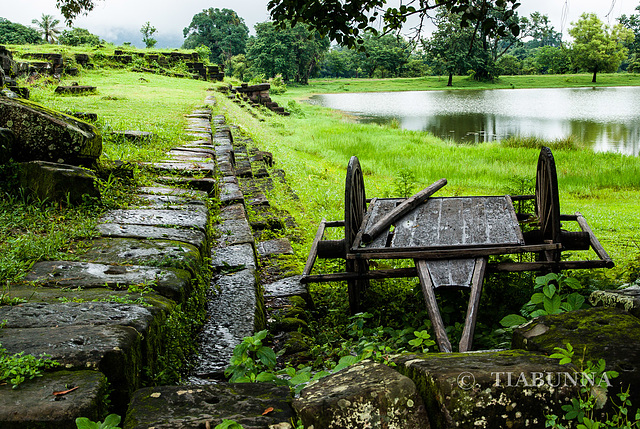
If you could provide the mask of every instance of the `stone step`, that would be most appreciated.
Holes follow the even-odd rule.
[[[69,288],[79,288],[83,289],[108,287],[114,289],[125,289],[129,286],[145,284],[160,294],[177,302],[184,302],[191,288],[191,274],[184,270],[173,268],[159,268],[134,265],[113,265],[71,261],[44,261],[34,264],[30,272],[25,276],[25,280],[46,287]]]
[[[114,223],[103,223],[98,225],[97,229],[102,236],[107,237],[135,238],[142,239],[155,239],[174,240],[190,244],[196,247],[203,256],[208,246],[208,240],[206,234],[202,231],[193,229],[175,228],[154,226]]]
[[[214,428],[225,419],[233,420],[246,429],[293,429],[291,422],[296,417],[291,407],[291,395],[287,387],[263,383],[231,384],[220,383],[213,385],[163,386],[140,389],[134,396],[123,427],[130,429],[187,429]]]
[[[90,370],[79,370],[75,371],[55,371],[25,382],[16,389],[12,389],[11,384],[0,385],[0,427],[5,429],[46,428],[75,428],[75,418],[82,416],[86,417],[93,421],[101,421],[107,410],[107,405],[105,401],[109,388],[109,384],[104,374],[98,371]],[[61,396],[58,400],[52,393],[68,390],[74,387],[78,389]]]

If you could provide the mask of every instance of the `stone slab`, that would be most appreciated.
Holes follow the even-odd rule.
[[[603,290],[595,291],[590,295],[589,300],[594,306],[616,307],[627,311],[636,317],[640,318],[640,286],[632,286],[624,289],[616,290]]]
[[[212,162],[198,162],[200,161],[182,162],[175,161],[173,162],[141,163],[141,164],[154,170],[162,172],[172,172],[185,175],[204,175],[207,177],[211,177],[215,175],[216,169],[216,164]]]
[[[219,196],[221,204],[225,205],[239,203],[244,203],[244,196],[237,183],[223,183],[225,182],[219,184],[220,196]]]
[[[77,371],[57,371],[43,374],[43,376],[27,381],[20,385],[18,389],[13,389],[7,384],[0,386],[0,426],[4,429],[19,429],[39,427],[43,428],[76,429],[75,418],[80,417],[86,417],[93,421],[102,420],[103,415],[107,412],[104,398],[108,391],[108,383],[106,377],[98,371],[84,370]],[[64,395],[61,400],[54,400],[53,392],[64,391],[76,386],[77,389]]]
[[[82,203],[86,197],[100,199],[100,193],[97,186],[97,177],[92,171],[75,166],[44,161],[29,161],[31,162],[20,163],[18,168],[20,184],[22,188],[40,200],[45,201],[67,202],[73,204]]]
[[[288,388],[284,386],[277,386],[267,383],[258,383],[236,384],[220,383],[212,385],[163,386],[140,389],[134,395],[123,427],[127,429],[199,429],[207,427],[214,428],[225,419],[234,420],[246,429],[294,429],[289,423],[296,418],[290,404],[291,398]],[[265,414],[266,409],[274,410]]]
[[[294,253],[291,244],[289,240],[285,238],[279,238],[281,239],[276,239],[260,242],[257,244],[257,248],[258,254],[262,257],[266,257],[276,255],[291,255]]]
[[[102,138],[97,128],[90,124],[73,117],[26,100],[0,97],[0,127],[11,129],[21,144],[14,148],[13,159],[19,162],[25,161],[38,160],[77,165],[93,165],[102,152]]]
[[[222,234],[220,241],[224,246],[229,246],[247,243],[254,245],[254,238],[248,222],[246,219],[240,220],[231,219],[233,220],[225,220],[219,224],[219,228]]]
[[[270,284],[264,285],[264,296],[281,298],[293,296],[302,296],[306,301],[309,296],[309,294],[307,286],[299,281],[303,277],[297,274],[296,276],[288,277]]]
[[[216,271],[223,271],[232,268],[242,267],[254,269],[255,270],[257,268],[256,259],[253,246],[248,243],[241,244],[217,248],[212,249],[211,256],[211,266]]]
[[[612,395],[630,387],[631,403],[640,403],[640,320],[622,309],[597,307],[589,309],[574,311],[555,315],[541,316],[515,329],[513,334],[512,347],[549,354],[555,353],[555,347],[566,347],[567,342],[573,346],[576,354],[584,353],[588,360],[596,361],[600,359],[605,359],[607,369],[619,372],[619,377],[610,381],[613,386],[609,389]]]
[[[221,275],[212,281],[211,295],[207,303],[207,318],[200,334],[201,339],[193,373],[201,377],[212,377],[220,378],[228,364],[236,345],[240,343],[244,337],[253,335],[256,324],[256,316],[259,309],[257,298],[257,283],[255,270],[245,269],[226,275]]]
[[[126,264],[143,265],[157,267],[169,267],[180,268],[193,272],[199,268],[202,261],[199,250],[194,246],[183,242],[164,240],[145,240],[125,238],[104,238],[91,241],[89,249],[81,256],[85,261],[109,264]]]
[[[207,192],[191,189],[178,188],[174,187],[156,186],[151,186],[147,187],[143,187],[139,188],[140,193],[159,195],[163,195],[180,196],[189,199],[204,199],[208,196]]]
[[[216,151],[211,148],[207,148],[189,147],[182,146],[178,147],[173,147],[168,153],[177,152],[192,154],[198,154],[207,155],[211,157],[211,158],[215,157]]]
[[[546,414],[565,415],[560,406],[570,403],[570,398],[577,398],[578,388],[569,383],[565,383],[563,373],[573,374],[572,368],[558,364],[558,360],[539,354],[517,350],[502,351],[413,355],[402,355],[392,361],[397,364],[395,368],[415,382],[425,403],[431,426],[439,429],[458,428],[543,428]],[[534,382],[534,374],[541,374],[542,383]],[[524,377],[518,384],[521,373]],[[548,382],[545,376],[551,374]],[[507,374],[511,374],[510,383]]]
[[[108,287],[118,289],[133,285],[147,284],[160,294],[177,302],[183,302],[191,288],[191,275],[186,271],[174,268],[156,268],[132,265],[128,266],[112,265],[70,261],[45,261],[36,263],[24,279],[47,287],[94,288]]]
[[[29,302],[16,306],[0,306],[0,320],[6,321],[5,328],[36,328],[87,325],[120,325],[132,327],[141,333],[146,332],[153,319],[153,315],[146,307],[138,305],[104,302],[88,302],[78,303],[74,302],[60,303],[35,303]]]
[[[206,208],[199,207],[188,210],[144,209],[134,209],[130,210],[122,209],[112,210],[106,213],[101,219],[103,223],[113,223],[152,226],[165,226],[183,228],[196,228],[203,232],[207,232],[208,214]]]
[[[205,203],[201,200],[186,198],[182,196],[170,195],[160,195],[140,194],[136,196],[148,204],[145,206],[150,206],[161,209],[184,210],[194,210],[196,205],[201,208],[205,206]],[[145,207],[144,204],[136,207],[141,208]]]
[[[97,228],[101,235],[108,237],[139,238],[142,239],[160,239],[180,241],[190,244],[198,248],[201,253],[208,247],[207,240],[205,233],[199,230],[182,228],[172,228],[138,225],[132,225],[112,223],[99,224]]]
[[[363,361],[321,379],[316,383],[302,390],[299,397],[293,400],[293,406],[305,427],[312,427],[316,429],[343,428],[412,429],[430,429],[430,425],[424,405],[412,380],[385,365],[370,361]]]
[[[142,354],[141,335],[132,327],[116,325],[48,327],[44,328],[8,328],[0,330],[0,343],[11,354],[23,352],[37,356],[47,354],[60,363],[64,369],[75,370],[89,369],[101,371],[108,379],[113,391],[110,397],[114,406],[123,407],[132,393],[139,387],[143,367]]]
[[[221,219],[226,220],[246,220],[246,214],[245,209],[243,204],[235,204],[223,207],[220,211],[220,215]]]

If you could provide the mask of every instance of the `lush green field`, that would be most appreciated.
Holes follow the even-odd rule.
[[[448,184],[438,195],[478,195],[516,193],[532,193],[540,142],[512,141],[507,145],[494,142],[475,145],[466,145],[443,141],[426,133],[402,130],[382,126],[357,124],[349,117],[327,109],[293,101],[324,89],[340,85],[342,80],[314,82],[307,88],[296,88],[275,99],[282,105],[288,105],[295,112],[288,118],[270,118],[265,122],[259,122],[221,97],[220,101],[232,122],[240,125],[268,150],[273,151],[277,161],[288,174],[290,182],[299,194],[302,202],[292,210],[300,215],[307,239],[311,241],[317,222],[324,217],[332,220],[343,219],[344,177],[349,157],[357,154],[363,167],[367,197],[397,196],[396,189],[401,177],[415,177],[416,190],[442,177],[447,178]],[[638,252],[637,238],[640,224],[636,215],[640,209],[640,159],[616,154],[597,153],[581,148],[578,142],[547,142],[553,149],[558,169],[559,187],[562,213],[582,212],[605,246],[624,271],[628,262],[636,259]],[[368,89],[402,89],[397,85],[403,78],[391,81],[364,81],[357,84],[368,83]],[[626,76],[611,76],[612,80],[623,81]],[[553,77],[555,82],[568,77]]]

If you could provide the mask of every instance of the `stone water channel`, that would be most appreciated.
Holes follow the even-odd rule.
[[[288,387],[265,383],[228,384],[222,375],[234,348],[244,337],[268,326],[275,339],[296,338],[305,329],[301,324],[284,330],[282,322],[296,304],[308,309],[313,304],[305,287],[295,278],[271,268],[272,263],[293,250],[285,240],[261,240],[260,230],[280,222],[264,193],[277,180],[283,180],[285,173],[273,168],[271,155],[260,151],[221,116],[212,116],[211,109],[200,109],[187,116],[189,132],[196,140],[171,150],[166,161],[145,165],[158,173],[157,184],[138,190],[145,205],[107,213],[98,227],[100,235],[78,261],[45,261],[35,264],[26,284],[11,286],[11,296],[28,298],[28,303],[12,307],[0,307],[0,320],[8,321],[0,333],[0,343],[11,353],[51,354],[62,366],[13,390],[10,385],[0,386],[0,428],[75,428],[75,418],[83,415],[97,422],[109,411],[125,416],[124,429],[213,428],[224,419],[234,420],[249,428],[292,429],[300,417],[305,428],[510,428],[543,427],[545,413],[562,414],[561,406],[577,395],[577,387],[530,383],[533,373],[562,374],[569,369],[547,356],[568,340],[578,349],[588,347],[592,358],[602,358],[621,375],[612,389],[630,385],[634,403],[640,403],[640,291],[632,289],[619,293],[600,293],[593,300],[611,306],[540,318],[515,330],[512,350],[397,356],[387,365],[366,360],[321,380],[294,398]],[[200,336],[200,349],[186,384],[142,387],[153,382],[146,371],[161,369],[161,361],[172,355],[169,326],[186,314],[203,286],[207,288],[206,317]],[[205,262],[214,273],[211,284],[199,284]],[[207,198],[219,199],[220,209],[214,223]],[[140,284],[150,285],[151,289],[138,302]],[[512,382],[499,382],[495,374],[512,374]],[[206,99],[212,109],[221,93]],[[529,384],[513,382],[523,373]],[[274,317],[274,310],[283,311],[284,317]],[[110,302],[94,302],[105,297]]]

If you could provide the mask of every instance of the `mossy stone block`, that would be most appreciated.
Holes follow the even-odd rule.
[[[492,352],[403,355],[392,360],[397,364],[396,369],[410,378],[415,382],[424,400],[432,427],[441,429],[456,428],[536,428],[544,426],[546,414],[565,415],[560,406],[567,404],[571,397],[577,397],[578,389],[571,383],[564,383],[564,373],[573,374],[572,368],[558,364],[558,360],[539,354],[518,350]],[[551,374],[549,381],[546,374]]]
[[[570,343],[575,350],[576,358],[584,354],[587,360],[595,361],[605,359],[607,369],[619,372],[619,377],[610,381],[613,386],[609,390],[609,394],[614,396],[630,386],[631,400],[633,404],[640,404],[640,320],[620,308],[595,308],[539,317],[514,330],[512,344],[513,348],[518,348],[550,354],[554,353],[556,347],[566,348],[566,344]]]
[[[4,97],[0,97],[0,127],[12,129],[21,144],[14,148],[13,155],[14,160],[21,161],[41,160],[74,165],[87,166],[93,165],[102,152],[102,136],[96,127],[86,122],[27,100]]]
[[[86,417],[93,421],[102,420],[103,415],[107,412],[106,401],[108,390],[108,383],[105,375],[98,371],[86,370],[77,371],[58,371],[47,373],[40,377],[25,382],[14,390],[10,384],[0,385],[0,426],[4,429],[76,429],[75,418],[80,417]],[[52,393],[68,390],[75,387],[76,389],[66,394],[60,396],[58,401]]]

